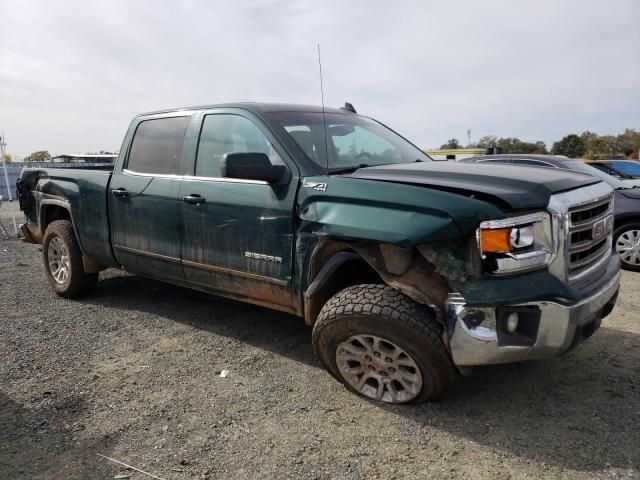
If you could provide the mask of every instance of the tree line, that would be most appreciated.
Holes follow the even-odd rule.
[[[623,133],[616,135],[600,135],[590,131],[586,131],[579,135],[575,134],[570,134],[557,141],[548,149],[544,141],[526,142],[514,137],[499,138],[492,135],[484,136],[477,142],[467,145],[468,148],[481,148],[485,149],[496,148],[500,153],[545,154],[564,155],[570,158],[603,159],[603,158],[622,157],[637,159],[640,148],[640,132],[633,129],[625,129]],[[444,149],[463,148],[457,138],[453,138],[439,148]]]
[[[589,131],[584,131],[580,135],[570,134],[557,141],[548,149],[544,141],[529,142],[523,141],[515,137],[509,137],[501,138],[491,135],[484,136],[477,141],[466,146],[468,148],[480,148],[485,149],[496,148],[498,152],[506,154],[512,153],[531,154],[547,154],[562,155],[572,158],[601,159],[619,157],[638,159],[638,154],[640,150],[640,132],[635,130],[626,128],[623,133],[616,135],[602,135]],[[25,162],[49,162],[53,158],[47,150],[41,150],[32,153],[21,160]],[[465,147],[456,138],[452,138],[446,143],[441,145],[440,149],[452,149]],[[13,157],[9,154],[5,154],[3,160],[10,164]],[[101,149],[100,154],[112,154]]]

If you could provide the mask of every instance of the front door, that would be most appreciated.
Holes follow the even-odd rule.
[[[259,120],[237,113],[224,113],[212,112],[203,116],[194,168],[191,175],[185,177],[180,189],[182,226],[182,262],[186,279],[194,285],[208,287],[220,293],[287,311],[293,311],[291,277],[293,269],[293,210],[299,173],[292,171],[292,180],[286,186],[275,186],[262,181],[221,178],[220,162],[224,153],[259,152],[267,154],[273,163],[284,163],[273,138]]]
[[[119,263],[129,271],[158,278],[184,280],[180,258],[180,241],[179,215],[182,202],[178,199],[181,182],[180,167],[185,134],[190,118],[183,115],[141,120],[135,128],[130,148],[123,163],[113,175],[109,189],[109,202],[112,242],[114,253]]]

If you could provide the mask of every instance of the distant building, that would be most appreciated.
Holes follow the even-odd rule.
[[[424,150],[425,153],[435,160],[459,160],[479,155],[483,155],[487,153],[485,148],[457,148],[455,149],[446,149]]]
[[[52,158],[52,161],[58,163],[114,163],[117,157],[117,154],[61,154]]]

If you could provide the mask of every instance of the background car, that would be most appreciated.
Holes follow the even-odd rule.
[[[460,162],[485,163],[499,163],[565,169],[583,172],[596,176],[611,186],[615,190],[613,248],[619,256],[622,263],[622,268],[634,271],[640,271],[640,180],[622,180],[614,177],[582,161],[570,159],[565,156],[512,154],[478,156],[462,160]]]
[[[603,171],[608,174],[621,179],[640,179],[640,162],[632,160],[598,160],[600,161],[586,162],[590,165]]]

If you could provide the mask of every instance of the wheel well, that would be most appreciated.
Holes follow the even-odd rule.
[[[314,290],[312,296],[308,297],[305,296],[305,321],[308,325],[312,325],[315,321],[323,305],[334,295],[340,291],[348,287],[361,284],[376,284],[385,283],[379,274],[362,258],[354,254],[353,256],[343,262],[325,279],[320,287]]]
[[[42,235],[43,235],[48,225],[52,222],[58,220],[67,220],[71,221],[71,217],[69,211],[65,208],[61,206],[55,205],[46,205],[42,207],[40,220],[41,226],[40,224]]]
[[[640,216],[638,217],[626,217],[618,220],[614,220],[614,230],[616,230],[622,226],[631,223],[640,223]]]

